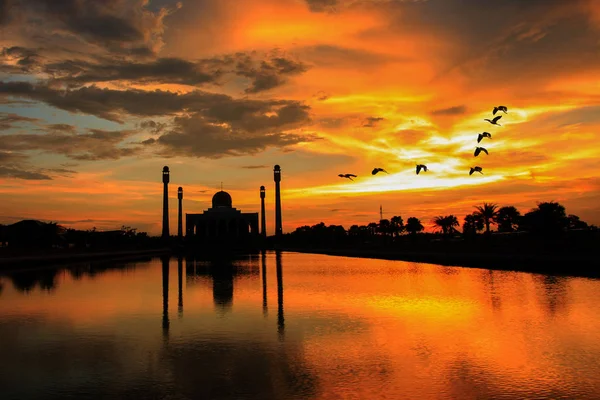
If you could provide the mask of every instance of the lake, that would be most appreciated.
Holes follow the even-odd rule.
[[[440,266],[408,262],[271,252],[227,261],[153,258],[134,262],[81,263],[69,268],[42,270],[0,275],[0,399],[467,399],[600,399],[600,280],[548,276],[525,273]]]

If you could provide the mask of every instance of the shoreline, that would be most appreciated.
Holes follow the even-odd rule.
[[[502,254],[480,253],[416,252],[405,252],[390,250],[325,249],[314,249],[283,247],[280,251],[336,256],[358,258],[363,258],[424,263],[446,266],[532,273],[551,275],[581,277],[599,279],[600,275],[600,259],[591,254],[583,256],[579,255],[573,256],[530,254]]]
[[[56,266],[57,264],[101,260],[119,260],[150,256],[156,256],[173,253],[171,248],[161,248],[159,249],[135,250],[128,250],[88,252],[49,254],[41,254],[28,256],[6,257],[0,257],[0,271],[5,272],[30,268]]]
[[[381,249],[301,248],[283,246],[277,249],[271,248],[266,250],[348,257],[424,263],[456,267],[535,273],[549,275],[581,277],[600,279],[600,259],[592,254],[578,255],[566,255],[489,253],[425,252],[413,252]],[[173,255],[178,253],[175,249],[167,248],[140,250],[123,250],[50,254],[39,254],[26,256],[6,257],[0,257],[0,272],[7,272],[34,268],[51,267],[80,262],[101,260],[105,261],[131,259],[150,256]]]

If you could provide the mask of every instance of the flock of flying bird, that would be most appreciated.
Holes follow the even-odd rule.
[[[492,112],[494,116],[499,110],[507,114],[509,109],[505,106],[498,106],[494,107]],[[478,133],[477,143],[481,142],[483,138],[487,138],[491,139],[492,137],[489,132]],[[493,125],[502,126],[497,122],[503,117],[499,115],[490,120],[491,119],[483,119]],[[421,171],[427,172],[428,170],[427,166],[423,164],[417,164],[416,167],[416,173],[418,176]],[[475,150],[474,155],[476,158],[482,151],[487,155],[489,154],[487,149],[483,147],[477,146]],[[354,174],[339,174],[338,177],[348,179],[352,181],[358,176]],[[482,173],[483,168],[479,166],[475,166],[470,168],[469,176],[476,172]],[[377,167],[372,170],[372,175],[376,175],[377,173],[382,172],[389,174],[386,170],[382,168]]]

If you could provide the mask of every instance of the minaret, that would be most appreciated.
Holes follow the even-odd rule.
[[[284,292],[283,287],[281,252],[276,250],[276,263],[277,285],[277,290],[278,312],[278,328],[279,340],[283,340],[284,338],[285,323],[284,312],[284,301],[283,296]]]
[[[169,264],[170,256],[161,256],[162,270],[162,276],[163,298],[163,318],[162,322],[163,332],[164,335],[168,335],[170,323],[168,313],[168,308],[169,274]]]
[[[181,256],[179,257],[178,258],[178,315],[180,319],[183,315],[183,295],[182,291],[183,275],[183,261]]]
[[[178,191],[178,238],[181,242],[183,235],[183,231],[182,212],[182,206],[183,192],[183,188],[179,186]]]
[[[265,204],[265,187],[261,185],[260,189],[261,207],[261,234],[263,238],[266,238],[267,234],[266,233],[266,225]]]
[[[262,273],[263,295],[263,313],[264,317],[267,317],[268,313],[267,292],[267,285],[266,264],[266,254],[264,250],[263,250],[261,254],[261,265]]]
[[[282,221],[281,198],[280,188],[281,176],[281,169],[279,165],[275,165],[274,168],[275,194],[275,233],[276,237],[282,237]]]
[[[169,211],[168,202],[168,184],[170,180],[169,167],[165,166],[162,173],[162,179],[164,186],[163,194],[164,192],[163,201],[163,220],[162,235],[163,239],[167,239],[170,235],[169,230],[169,214],[168,209]]]

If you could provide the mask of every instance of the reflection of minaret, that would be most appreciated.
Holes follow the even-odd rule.
[[[263,238],[266,238],[266,225],[265,204],[265,187],[261,185],[260,189],[261,207],[261,234]]]
[[[263,251],[261,255],[261,265],[262,273],[263,295],[263,315],[266,317],[268,313],[267,298],[267,291],[266,270],[266,253]]]
[[[181,318],[183,314],[183,298],[182,287],[183,277],[182,279],[183,271],[183,262],[182,257],[179,257],[178,260],[178,314],[179,318]]]
[[[161,256],[162,268],[162,275],[163,297],[163,321],[162,319],[163,334],[167,335],[169,330],[169,326],[168,305],[168,299],[169,277],[169,264],[170,256]]]
[[[282,273],[281,252],[277,251],[276,254],[276,262],[277,282],[278,304],[278,332],[281,339],[283,338],[285,325],[284,324],[284,318],[283,295],[283,282]]]
[[[282,220],[281,197],[280,189],[281,175],[281,169],[279,165],[275,165],[274,168],[275,194],[275,226],[275,236],[279,238],[282,234]]]
[[[170,237],[169,228],[169,219],[168,196],[168,184],[170,179],[169,172],[169,167],[164,165],[162,176],[162,180],[164,185],[163,194],[163,218],[162,235],[163,239]]]
[[[182,213],[182,207],[183,191],[182,187],[179,187],[178,190],[178,237],[179,241],[181,241],[183,236],[183,232]]]

